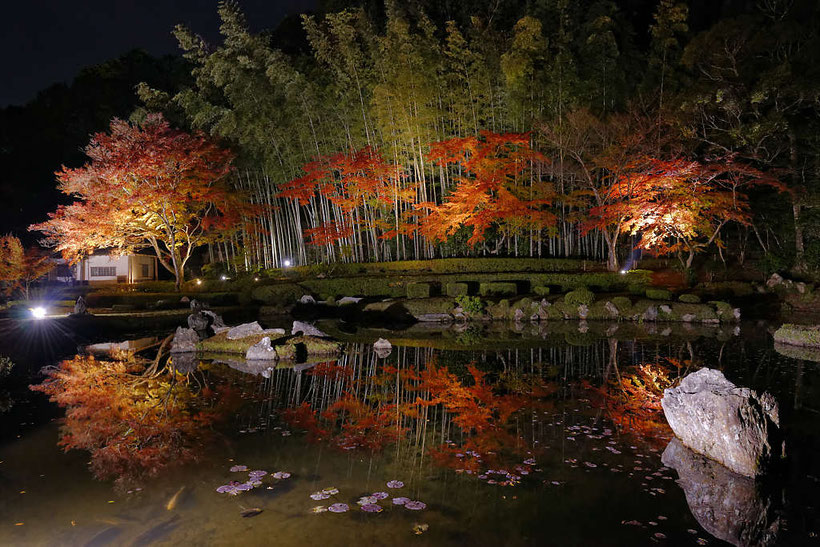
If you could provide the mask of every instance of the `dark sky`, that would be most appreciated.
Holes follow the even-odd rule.
[[[170,33],[176,24],[183,23],[211,41],[218,37],[217,0],[12,0],[3,4],[3,21],[0,28],[0,107],[28,102],[40,90],[59,81],[70,81],[80,68],[99,63],[135,48],[142,48],[155,55],[178,52],[175,40]],[[275,27],[286,14],[308,11],[316,4],[315,0],[238,0],[253,30]]]

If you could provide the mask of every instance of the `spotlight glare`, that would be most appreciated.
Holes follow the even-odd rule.
[[[32,314],[33,318],[39,320],[45,318],[46,314],[46,309],[41,306],[37,306],[39,307],[31,308],[30,310]]]
[[[284,266],[286,267],[290,267],[291,265],[291,261],[289,259],[285,259],[287,260],[284,260]]]
[[[201,279],[197,279],[196,282],[197,285],[201,285],[202,284],[202,280]]]
[[[620,274],[624,275],[625,274],[627,273],[627,270],[623,269],[621,271],[620,269]]]

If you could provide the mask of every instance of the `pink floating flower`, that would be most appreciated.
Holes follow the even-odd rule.
[[[392,501],[394,505],[403,505],[408,502],[412,500],[406,497],[394,497]]]
[[[282,471],[278,471],[274,473],[273,472],[272,477],[276,479],[286,479],[290,477],[292,473]]]
[[[311,499],[319,501],[320,500],[328,499],[331,496],[321,491],[319,491],[311,494],[310,495]]]
[[[368,504],[365,504],[361,506],[361,510],[365,511],[366,512],[377,513],[383,511],[382,507],[376,504],[372,503]]]
[[[378,498],[377,498],[373,496],[362,496],[357,502],[358,504],[362,506],[370,504],[374,504],[378,502]]]
[[[393,489],[401,488],[405,485],[402,481],[398,480],[392,480],[386,483],[387,487]]]
[[[385,499],[389,497],[389,494],[386,492],[375,492],[370,496],[373,498],[377,498],[375,499],[380,500]]]
[[[243,472],[248,470],[247,466],[243,465],[234,465],[228,470],[231,472]]]
[[[409,501],[404,504],[404,507],[410,510],[422,510],[426,508],[426,504],[424,502],[418,501]]]
[[[263,476],[267,475],[267,471],[261,470],[255,470],[249,472],[249,478],[258,480],[262,478]]]
[[[341,513],[346,512],[349,510],[349,506],[347,504],[343,503],[336,503],[334,504],[333,504],[328,507],[328,511],[335,513]]]

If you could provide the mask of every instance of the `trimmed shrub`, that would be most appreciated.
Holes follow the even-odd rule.
[[[424,298],[429,298],[431,295],[431,285],[427,283],[409,283],[406,287],[406,292],[407,298],[411,299]]]
[[[683,294],[679,296],[678,300],[683,303],[697,304],[701,303],[701,299],[697,295],[691,294]]]
[[[547,286],[537,286],[533,287],[533,293],[539,296],[548,296],[550,293],[550,288]]]
[[[646,289],[645,285],[633,284],[628,285],[628,291],[631,295],[640,296],[644,296]]]
[[[654,300],[670,300],[672,296],[670,291],[663,289],[646,289],[645,293],[647,298]]]
[[[461,296],[466,296],[468,293],[468,284],[466,283],[450,282],[452,283],[446,283],[445,288],[445,294],[450,297],[457,298]]]
[[[585,288],[579,288],[568,293],[564,297],[564,302],[570,305],[575,306],[581,305],[581,304],[589,306],[595,300],[595,296],[592,292]]]
[[[619,296],[609,299],[622,315],[631,308],[632,304],[631,300],[627,297],[623,296]]]
[[[479,294],[482,296],[513,296],[517,294],[517,288],[515,283],[511,282],[487,282],[479,284]]]
[[[253,299],[268,305],[273,305],[282,306],[296,303],[305,292],[302,288],[295,284],[289,283],[278,283],[280,284],[265,285],[254,288],[251,294]]]

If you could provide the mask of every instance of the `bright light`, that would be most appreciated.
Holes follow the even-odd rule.
[[[228,279],[226,275],[223,274],[221,277],[222,282],[223,281],[226,281]]]
[[[202,280],[198,279],[197,278],[196,283],[197,285],[201,285],[202,284]]]
[[[254,281],[259,281],[259,278],[258,277],[254,277]]]
[[[625,274],[627,273],[627,270],[623,269],[621,271],[620,269],[620,274],[624,275]]]
[[[291,265],[291,261],[289,259],[285,259],[287,260],[284,260],[284,266],[286,267],[290,267]]]
[[[46,310],[44,307],[38,306],[39,307],[31,308],[30,310],[32,314],[33,318],[39,320],[45,318],[46,314]]]

